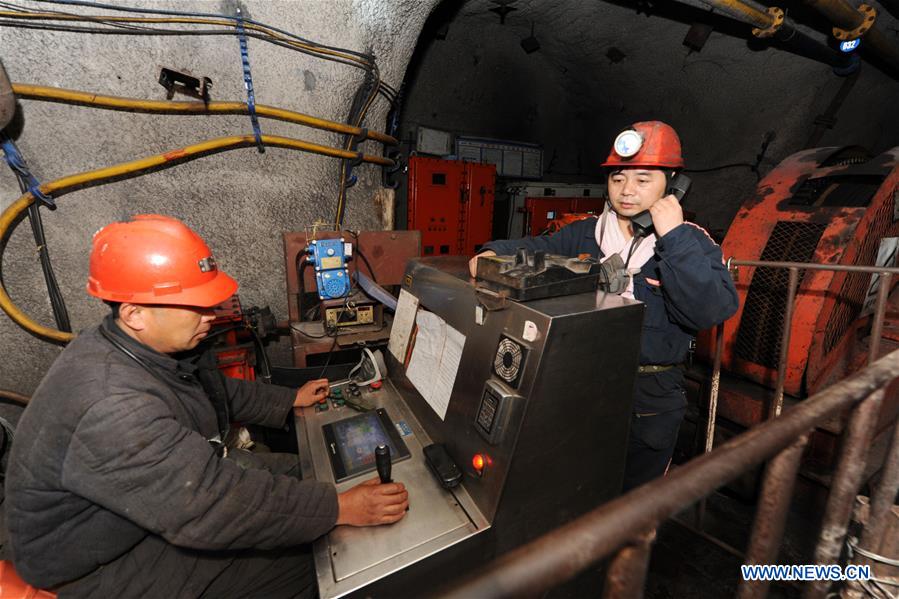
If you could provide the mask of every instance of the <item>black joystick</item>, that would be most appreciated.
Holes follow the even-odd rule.
[[[375,458],[377,471],[379,475],[381,483],[384,484],[392,482],[391,475],[392,468],[390,447],[386,445],[378,445],[375,450]]]

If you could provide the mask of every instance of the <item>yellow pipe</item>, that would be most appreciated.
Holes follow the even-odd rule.
[[[770,26],[773,22],[773,18],[767,13],[757,9],[744,3],[739,0],[702,0],[708,4],[721,8],[721,9],[743,17],[759,28],[764,29]]]
[[[55,198],[90,184],[98,184],[110,179],[116,179],[174,165],[184,161],[191,160],[210,154],[239,148],[255,146],[255,136],[245,135],[212,139],[172,151],[58,179],[40,186],[40,191]],[[362,155],[348,151],[285,137],[262,135],[262,141],[267,146],[296,149],[338,158],[353,159],[361,156],[362,161],[387,166],[393,166],[392,160],[376,156]],[[0,308],[8,314],[12,320],[35,335],[58,342],[67,343],[73,339],[75,335],[37,324],[13,303],[0,278]],[[23,195],[0,214],[0,262],[6,244],[4,243],[19,218],[36,199],[29,191]]]
[[[179,102],[133,99],[124,97],[103,95],[52,87],[17,83],[13,83],[12,88],[16,97],[38,100],[47,100],[86,105],[101,108],[152,113],[185,114],[248,114],[248,106],[243,102],[217,102],[185,101]],[[256,105],[256,113],[261,116],[308,126],[319,129],[357,136],[364,132],[361,128],[267,105]],[[399,142],[393,137],[376,131],[368,131],[366,137],[385,144],[395,145]]]

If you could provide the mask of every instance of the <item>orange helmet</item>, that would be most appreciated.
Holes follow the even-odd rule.
[[[607,167],[637,167],[682,168],[684,164],[679,137],[672,127],[660,121],[635,122],[630,128],[623,131],[616,137],[611,152],[602,166]]]
[[[212,307],[228,299],[237,289],[236,281],[218,269],[207,245],[196,233],[176,218],[158,215],[135,215],[131,221],[112,223],[99,230],[93,237],[87,292],[91,295],[107,301],[141,304],[169,304],[202,307]]]

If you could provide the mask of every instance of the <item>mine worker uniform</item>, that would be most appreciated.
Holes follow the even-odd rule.
[[[195,348],[210,329],[215,306],[232,296],[238,284],[218,269],[205,242],[178,220],[157,215],[138,215],[132,222],[108,224],[94,236],[87,292],[112,304],[113,312],[102,323],[79,334],[52,365],[20,419],[7,468],[6,510],[12,559],[19,576],[34,586],[55,591],[62,597],[287,597],[315,595],[315,576],[308,544],[339,523],[370,525],[364,518],[355,517],[357,506],[397,490],[391,517],[374,508],[380,523],[401,518],[407,505],[403,485],[365,485],[338,494],[333,484],[300,479],[277,469],[242,465],[225,456],[224,434],[230,421],[283,428],[294,407],[309,406],[327,395],[328,383],[323,378],[295,389],[225,378],[215,366],[207,367],[183,356],[182,351]],[[346,509],[340,499],[356,492]]]
[[[722,322],[737,312],[738,298],[732,279],[722,259],[722,251],[703,228],[685,221],[655,240],[654,249],[644,240],[639,247],[646,249],[648,258],[639,268],[628,288],[628,294],[646,304],[641,339],[640,364],[636,379],[623,489],[628,490],[665,473],[672,456],[679,427],[686,409],[682,369],[677,367],[685,362],[690,345],[697,332]],[[501,255],[513,254],[519,248],[573,257],[587,255],[601,261],[608,257],[600,248],[602,220],[617,218],[607,207],[603,214],[567,225],[553,235],[489,242],[482,247]],[[642,148],[629,160],[619,156],[614,148],[604,166],[614,169],[625,168],[679,169],[683,167],[679,140],[673,129],[662,122],[635,123],[631,128],[644,138]]]

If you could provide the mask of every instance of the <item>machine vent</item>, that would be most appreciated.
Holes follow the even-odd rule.
[[[886,178],[876,175],[840,175],[815,178],[804,181],[789,201],[789,205],[798,206],[831,207],[867,207]]]
[[[868,150],[860,146],[847,146],[841,148],[826,158],[820,165],[821,167],[840,166],[846,166],[856,164],[862,164],[868,162],[873,156]]]
[[[737,336],[735,352],[739,359],[776,369],[780,353],[780,344],[789,278],[789,270],[764,267],[757,267],[748,290]],[[809,262],[826,227],[824,224],[800,222],[780,221],[775,226],[760,257],[761,261],[776,261]]]
[[[525,351],[523,347],[518,343],[507,337],[503,337],[498,346],[494,360],[494,371],[500,378],[516,388],[520,377]]]
[[[847,273],[844,280],[832,312],[829,318],[824,338],[824,353],[828,353],[836,347],[860,312],[871,280],[871,275],[864,273]],[[892,225],[892,217],[893,207],[891,202],[887,201],[880,206],[864,234],[854,263],[861,265],[874,265],[880,241],[883,237],[888,236],[888,231]]]

